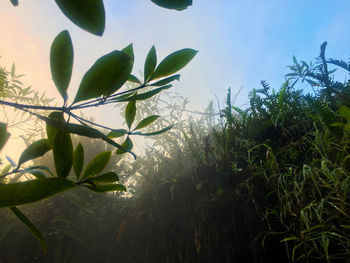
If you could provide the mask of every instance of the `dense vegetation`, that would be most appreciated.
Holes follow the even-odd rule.
[[[120,194],[96,195],[82,189],[78,189],[32,205],[22,210],[43,230],[50,250],[45,258],[39,246],[11,216],[9,210],[1,210],[0,253],[5,262],[61,262],[291,262],[350,262],[350,178],[349,174],[350,120],[350,81],[340,82],[336,80],[334,68],[350,73],[350,64],[340,60],[330,59],[325,57],[326,43],[323,43],[319,57],[314,64],[295,59],[280,90],[271,89],[263,80],[262,88],[253,90],[249,96],[250,106],[244,109],[233,106],[232,97],[229,89],[225,108],[216,116],[211,104],[201,118],[184,119],[187,101],[180,103],[171,94],[166,96],[164,109],[156,105],[163,97],[154,97],[143,104],[136,118],[142,119],[151,111],[156,114],[167,108],[171,113],[171,119],[164,118],[160,123],[179,122],[175,128],[155,138],[146,149],[144,156],[135,162],[130,162],[126,159],[112,159],[111,164],[124,184],[128,186],[128,195]],[[98,153],[106,150],[108,146],[100,142],[86,141],[85,144],[95,148],[84,157],[90,159]],[[173,105],[169,99],[175,99]]]
[[[11,136],[10,127],[15,125],[8,116],[7,109],[12,109],[15,117],[21,112],[22,118],[15,126],[19,127],[32,121],[33,117],[46,124],[46,134],[40,140],[28,141],[24,135],[20,135],[28,145],[22,152],[17,163],[7,156],[7,161],[0,174],[0,209],[9,209],[28,229],[39,242],[45,255],[47,251],[47,245],[44,236],[35,225],[18,207],[31,203],[40,201],[62,192],[82,187],[98,193],[127,191],[115,171],[104,171],[110,160],[116,158],[112,153],[119,155],[129,153],[136,159],[133,149],[134,136],[149,136],[161,134],[171,129],[172,125],[153,132],[144,133],[143,129],[158,119],[159,115],[150,115],[134,124],[137,109],[136,104],[172,87],[172,82],[180,78],[180,74],[175,74],[189,63],[197,53],[195,49],[185,48],[172,53],[158,63],[156,48],[152,46],[145,60],[143,76],[143,81],[131,74],[134,66],[134,52],[132,43],[120,50],[115,50],[98,58],[84,75],[73,100],[69,98],[69,87],[73,69],[74,51],[69,31],[63,30],[53,40],[50,50],[50,67],[52,80],[63,101],[60,107],[47,105],[50,101],[44,94],[39,98],[37,91],[33,97],[31,87],[24,88],[15,73],[15,66],[10,72],[0,67],[0,104],[2,108],[0,127],[0,152]],[[105,10],[103,0],[75,1],[55,0],[56,4],[66,17],[79,27],[95,35],[102,36],[105,29]],[[117,104],[127,102],[124,114],[126,129],[105,126],[76,114],[76,112],[109,104]],[[80,142],[73,149],[72,134],[101,140],[112,146],[94,156],[88,163],[84,162],[84,147]],[[192,0],[152,0],[155,4],[168,9],[183,10],[192,4]],[[51,153],[54,165],[49,168],[46,164],[31,166],[27,164],[47,153]],[[9,0],[14,7],[19,4],[17,0]],[[125,137],[123,142],[117,143],[115,138]],[[126,83],[136,83],[135,87],[130,89]],[[34,132],[28,136],[37,137],[38,132]],[[34,131],[41,125],[34,125]]]

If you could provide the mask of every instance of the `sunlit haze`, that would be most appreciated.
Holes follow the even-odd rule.
[[[244,1],[224,0],[220,1],[202,0],[194,1],[193,6],[182,12],[163,9],[146,0],[123,1],[105,0],[106,16],[106,31],[102,37],[96,37],[76,27],[59,11],[54,1],[20,1],[18,7],[13,7],[10,2],[2,0],[0,4],[1,31],[0,38],[0,65],[9,69],[12,63],[16,64],[17,73],[27,75],[22,79],[26,86],[32,85],[35,89],[44,92],[50,97],[56,97],[58,106],[62,101],[51,80],[49,66],[49,53],[51,42],[58,33],[67,28],[71,32],[75,52],[72,82],[68,91],[70,100],[74,97],[81,78],[98,57],[116,49],[121,49],[132,42],[134,46],[136,60],[133,73],[138,76],[143,69],[144,59],[151,46],[155,44],[159,60],[174,51],[187,47],[200,50],[195,59],[181,72],[181,81],[175,84],[173,90],[190,99],[189,109],[201,110],[216,96],[223,101],[228,88],[232,88],[233,94],[243,87],[236,103],[239,106],[245,105],[249,90],[259,87],[260,80],[267,80],[277,90],[283,81],[283,75],[289,72],[285,66],[290,65],[293,54],[304,60],[308,61],[318,56],[320,43],[328,41],[327,53],[329,57],[343,58],[349,55],[350,39],[350,22],[348,12],[350,4],[347,0],[332,1],[320,0],[306,1],[300,0],[286,1],[272,0],[262,1],[250,0]],[[97,111],[95,117],[101,119],[103,123],[116,126],[121,120],[116,118],[120,115]],[[10,156],[15,156],[17,148],[10,143],[6,150]]]

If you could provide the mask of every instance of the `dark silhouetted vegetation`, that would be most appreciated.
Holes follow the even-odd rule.
[[[97,195],[83,189],[77,189],[28,206],[22,210],[44,231],[50,251],[47,256],[43,257],[39,246],[12,217],[8,210],[1,210],[0,253],[5,262],[142,262],[312,262],[350,262],[350,178],[349,174],[350,120],[350,81],[340,82],[335,79],[335,69],[350,73],[350,63],[325,57],[326,43],[324,43],[316,63],[310,64],[295,58],[284,83],[278,90],[273,89],[263,80],[259,89],[254,89],[249,96],[249,107],[241,109],[235,106],[229,89],[225,108],[215,115],[212,103],[201,117],[185,118],[187,101],[169,94],[158,95],[149,100],[141,107],[136,119],[143,120],[150,110],[156,114],[166,108],[172,113],[171,123],[179,123],[175,128],[153,139],[146,148],[144,155],[135,162],[116,158],[111,162],[122,183],[128,187],[128,192]],[[106,143],[99,141],[88,141],[84,145],[89,144],[94,150],[84,156],[88,160],[98,153],[108,150]],[[160,101],[164,101],[166,106],[162,108],[154,106]],[[162,118],[159,125],[170,120]]]
[[[69,31],[63,30],[53,40],[50,50],[50,67],[52,80],[63,101],[62,107],[46,105],[51,101],[44,94],[39,98],[37,91],[32,97],[30,87],[24,88],[15,73],[14,64],[10,72],[0,68],[0,103],[3,115],[0,124],[0,152],[11,135],[9,131],[9,119],[6,114],[6,108],[29,115],[27,119],[22,118],[20,123],[16,123],[17,127],[35,117],[46,124],[46,136],[31,143],[21,134],[27,145],[21,154],[17,163],[7,156],[8,164],[0,170],[0,208],[9,210],[22,222],[39,242],[45,255],[47,251],[47,244],[44,236],[35,225],[18,207],[46,199],[62,192],[78,188],[86,188],[96,193],[127,191],[115,171],[104,171],[111,159],[113,149],[100,152],[84,164],[84,146],[79,142],[73,149],[72,134],[101,140],[115,147],[117,156],[128,152],[136,159],[133,149],[132,137],[137,136],[151,136],[163,133],[171,129],[173,125],[148,133],[143,132],[144,128],[156,121],[160,115],[149,115],[138,123],[134,123],[138,102],[151,98],[162,91],[172,87],[172,81],[179,80],[180,75],[176,73],[187,65],[197,53],[195,49],[186,48],[173,52],[158,63],[156,49],[152,46],[145,60],[144,67],[144,79],[140,80],[132,74],[134,63],[134,52],[132,43],[120,50],[115,50],[98,58],[84,75],[73,100],[69,100],[68,91],[73,70],[74,50]],[[94,35],[102,36],[105,29],[105,12],[103,0],[70,1],[62,0],[54,1],[66,17],[79,27]],[[109,104],[115,104],[127,102],[124,115],[127,129],[111,128],[77,115],[75,111],[80,111]],[[181,11],[192,5],[192,0],[152,0],[156,5],[166,8]],[[28,166],[28,163],[48,153],[52,153],[53,164],[50,168],[45,165]],[[30,135],[37,136],[41,126],[35,125]],[[125,89],[127,82],[137,83],[133,89]],[[127,135],[120,145],[114,139]],[[9,0],[14,7],[19,4],[17,0]]]

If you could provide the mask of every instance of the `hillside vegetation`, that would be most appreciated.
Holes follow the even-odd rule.
[[[249,107],[241,109],[235,106],[229,89],[225,107],[215,116],[212,103],[200,118],[183,119],[187,102],[168,104],[172,117],[162,121],[172,123],[177,120],[178,125],[168,132],[157,137],[137,161],[113,160],[114,168],[124,183],[129,186],[129,195],[120,194],[96,195],[83,190],[66,193],[22,209],[43,230],[50,252],[44,258],[39,246],[19,223],[15,222],[7,210],[0,210],[2,223],[0,227],[0,253],[5,262],[62,262],[150,262],[154,263],[201,262],[215,263],[234,262],[350,262],[350,88],[350,81],[340,82],[335,78],[335,69],[350,74],[350,63],[325,57],[326,41],[321,47],[320,55],[313,64],[295,59],[280,89],[273,89],[263,80],[260,88],[252,90],[249,96]],[[150,101],[141,106],[146,115],[148,108],[155,114],[158,109]],[[101,145],[94,150],[104,151],[107,145]],[[159,96],[152,101],[160,100]]]

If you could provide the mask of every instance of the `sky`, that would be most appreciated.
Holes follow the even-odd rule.
[[[136,59],[134,69],[135,76],[142,72],[144,60],[150,47],[155,44],[159,61],[171,52],[184,48],[192,48],[199,51],[193,61],[180,72],[181,80],[175,84],[173,90],[188,98],[191,102],[189,109],[203,110],[211,100],[218,98],[222,105],[228,88],[231,87],[233,95],[242,88],[235,105],[244,107],[249,91],[258,87],[261,80],[267,80],[275,90],[281,86],[284,74],[288,73],[286,66],[292,64],[292,55],[309,62],[319,55],[319,47],[324,41],[328,41],[327,56],[346,60],[350,54],[350,21],[349,16],[350,4],[349,0],[247,0],[243,1],[233,0],[193,0],[193,6],[181,12],[160,8],[148,0],[119,1],[115,0],[105,0],[106,18],[106,28],[103,37],[91,35],[72,24],[60,11],[54,1],[35,0],[27,1],[19,0],[19,7],[13,7],[9,1],[3,0],[0,3],[0,65],[9,69],[14,61],[18,73],[25,74],[24,83],[57,99],[58,104],[62,103],[51,79],[49,65],[49,52],[52,41],[62,30],[68,29],[71,35],[75,54],[72,80],[68,91],[69,97],[73,99],[83,75],[99,57],[116,49],[120,50],[130,43],[133,43]],[[96,118],[102,118],[105,124],[115,124],[115,120],[110,119],[112,115],[105,112],[96,112]]]

